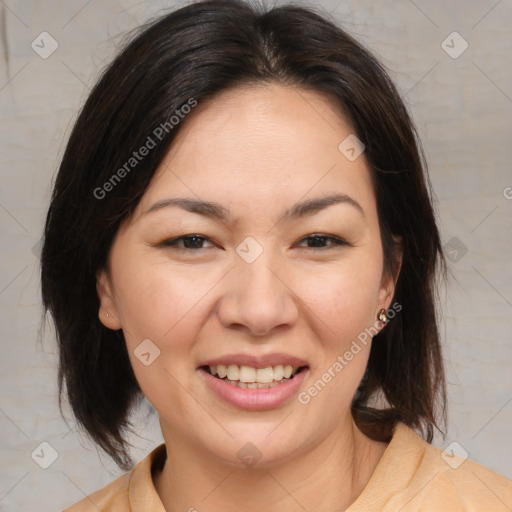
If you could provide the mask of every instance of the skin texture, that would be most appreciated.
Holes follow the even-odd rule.
[[[330,511],[346,509],[362,491],[387,445],[370,440],[355,427],[349,406],[367,365],[370,342],[305,406],[294,397],[279,407],[262,411],[247,411],[225,403],[210,390],[196,369],[205,360],[236,353],[259,355],[284,352],[307,360],[310,369],[299,391],[308,390],[365,329],[374,326],[379,310],[391,306],[395,280],[383,272],[383,258],[374,191],[364,154],[351,163],[337,147],[353,131],[333,105],[319,94],[286,86],[268,85],[233,88],[200,105],[189,115],[131,219],[122,224],[109,254],[109,270],[98,273],[99,316],[106,328],[123,329],[133,368],[144,394],[158,411],[168,457],[162,472],[154,474],[154,483],[166,510],[187,510],[191,507],[210,511],[231,510],[303,510]],[[173,206],[144,214],[157,200],[180,197],[218,202],[231,212],[231,219],[215,220]],[[349,203],[332,205],[309,216],[293,220],[278,220],[294,203],[335,193],[347,194],[361,206],[363,213]],[[158,246],[163,240],[193,234],[208,238],[199,249]],[[133,352],[148,337],[160,349],[160,356],[149,366],[142,365]],[[253,263],[246,263],[235,250],[247,236],[252,236],[264,250]],[[249,469],[236,457],[239,450],[250,441],[262,454],[257,464]],[[315,233],[343,238],[349,245],[334,245],[328,241],[319,250],[303,239]]]

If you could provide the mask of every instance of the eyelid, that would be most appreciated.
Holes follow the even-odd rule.
[[[214,246],[214,245],[209,238],[203,235],[191,233],[192,234],[182,235],[178,237],[166,239],[155,245],[161,247],[167,248],[171,247],[183,251],[198,251],[209,247],[205,247],[196,249],[192,249],[184,247],[181,247],[177,245],[180,241],[185,240],[192,238],[197,238],[208,242]]]
[[[197,238],[207,242],[214,246],[215,246],[207,236],[190,233],[192,234],[183,235],[174,238],[166,239],[156,245],[156,246],[166,248],[174,248],[178,250],[187,252],[191,251],[195,252],[210,248],[212,247],[188,248],[178,246],[178,242],[192,238]],[[324,251],[328,249],[343,246],[347,246],[351,245],[347,241],[340,237],[323,233],[312,233],[301,238],[298,242],[299,244],[309,239],[316,238],[324,239],[331,242],[331,245],[320,247],[300,247],[303,249],[318,251]]]
[[[321,233],[314,233],[309,235],[308,235],[299,240],[299,243],[312,238],[320,238],[328,240],[332,242],[332,244],[328,246],[322,247],[304,247],[305,249],[314,250],[325,250],[331,248],[342,246],[348,246],[350,245],[347,241],[342,238],[338,236]]]

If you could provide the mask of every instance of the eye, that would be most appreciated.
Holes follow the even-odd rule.
[[[203,243],[208,240],[206,237],[200,235],[192,234],[182,236],[172,239],[165,240],[158,245],[165,247],[175,247],[182,250],[195,250],[204,249],[208,247],[202,247]]]
[[[313,234],[302,239],[301,242],[307,242],[308,246],[305,248],[318,249],[328,249],[336,246],[349,245],[346,241],[340,238],[328,235],[320,234]],[[325,245],[329,243],[329,245]]]
[[[172,239],[167,239],[156,245],[163,247],[173,247],[182,250],[190,250],[195,251],[209,248],[202,245],[206,242],[209,243],[213,248],[213,244],[209,242],[208,238],[201,235],[193,234],[185,235]],[[328,249],[337,246],[349,245],[346,241],[340,238],[329,235],[319,234],[314,234],[303,238],[299,243],[307,242],[307,246],[302,248],[317,250]]]

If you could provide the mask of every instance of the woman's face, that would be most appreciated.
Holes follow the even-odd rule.
[[[367,330],[375,326],[379,309],[389,307],[394,284],[383,272],[383,258],[374,191],[363,154],[354,160],[349,140],[337,148],[353,131],[331,104],[316,93],[284,86],[267,85],[233,89],[193,109],[133,215],[120,229],[112,245],[109,261],[111,275],[99,273],[100,319],[108,328],[123,330],[134,372],[146,397],[158,411],[165,441],[178,440],[203,454],[240,466],[258,458],[262,468],[297,456],[341,434],[351,424],[350,404],[366,367],[371,341]],[[300,372],[287,381],[287,365]],[[322,203],[323,198],[336,196],[338,200]],[[189,200],[180,206],[175,200]]]

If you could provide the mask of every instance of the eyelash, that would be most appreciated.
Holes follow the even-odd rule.
[[[159,246],[175,248],[182,251],[198,251],[204,249],[208,249],[203,247],[195,248],[178,247],[178,242],[188,240],[195,238],[204,241],[209,241],[208,238],[201,235],[192,234],[190,235],[185,235],[172,239],[167,239],[157,245]],[[319,234],[313,234],[302,238],[300,242],[313,239],[320,239],[333,242],[330,246],[318,247],[303,247],[306,249],[311,249],[315,251],[320,251],[338,246],[346,246],[350,245],[343,239],[329,235]]]

